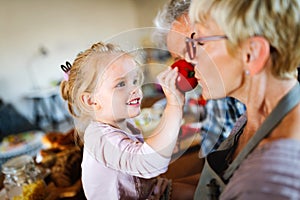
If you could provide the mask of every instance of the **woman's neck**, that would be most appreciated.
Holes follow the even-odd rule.
[[[257,79],[253,78],[252,83],[249,88],[246,103],[248,117],[251,123],[251,119],[256,122],[259,127],[265,119],[273,110],[277,105],[282,98],[289,92],[296,83],[296,79],[290,80],[281,80],[273,78],[267,78]]]
[[[238,147],[235,153],[235,155],[244,147],[251,137],[255,134],[258,129],[273,110],[277,105],[280,100],[287,94],[296,83],[297,81],[296,79],[290,80],[283,80],[277,79],[272,76],[268,76],[264,75],[258,75],[254,77],[251,77],[248,83],[246,92],[242,95],[245,95],[240,99],[243,99],[243,103],[246,105],[247,111],[247,124],[239,141]]]

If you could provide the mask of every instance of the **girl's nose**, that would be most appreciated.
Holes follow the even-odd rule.
[[[140,86],[134,86],[132,89],[131,94],[141,93],[142,91]]]

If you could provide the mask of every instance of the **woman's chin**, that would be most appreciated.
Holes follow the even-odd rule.
[[[201,96],[202,94],[202,97],[206,100],[212,99],[212,97],[210,93],[205,89],[203,87],[202,91]]]

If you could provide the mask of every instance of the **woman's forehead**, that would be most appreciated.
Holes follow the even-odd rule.
[[[193,24],[193,25],[195,32],[201,35],[203,34],[208,35],[206,34],[210,35],[214,35],[223,33],[223,31],[221,29],[214,20],[210,19],[211,20],[208,20],[204,23],[200,22]]]
[[[191,30],[191,24],[189,18],[187,14],[184,14],[182,15],[172,23],[171,27],[171,31],[175,31],[183,34],[188,34],[186,35],[190,34]]]

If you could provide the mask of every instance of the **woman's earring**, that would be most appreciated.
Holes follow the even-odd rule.
[[[250,71],[249,70],[245,70],[245,73],[247,76],[250,75]]]

